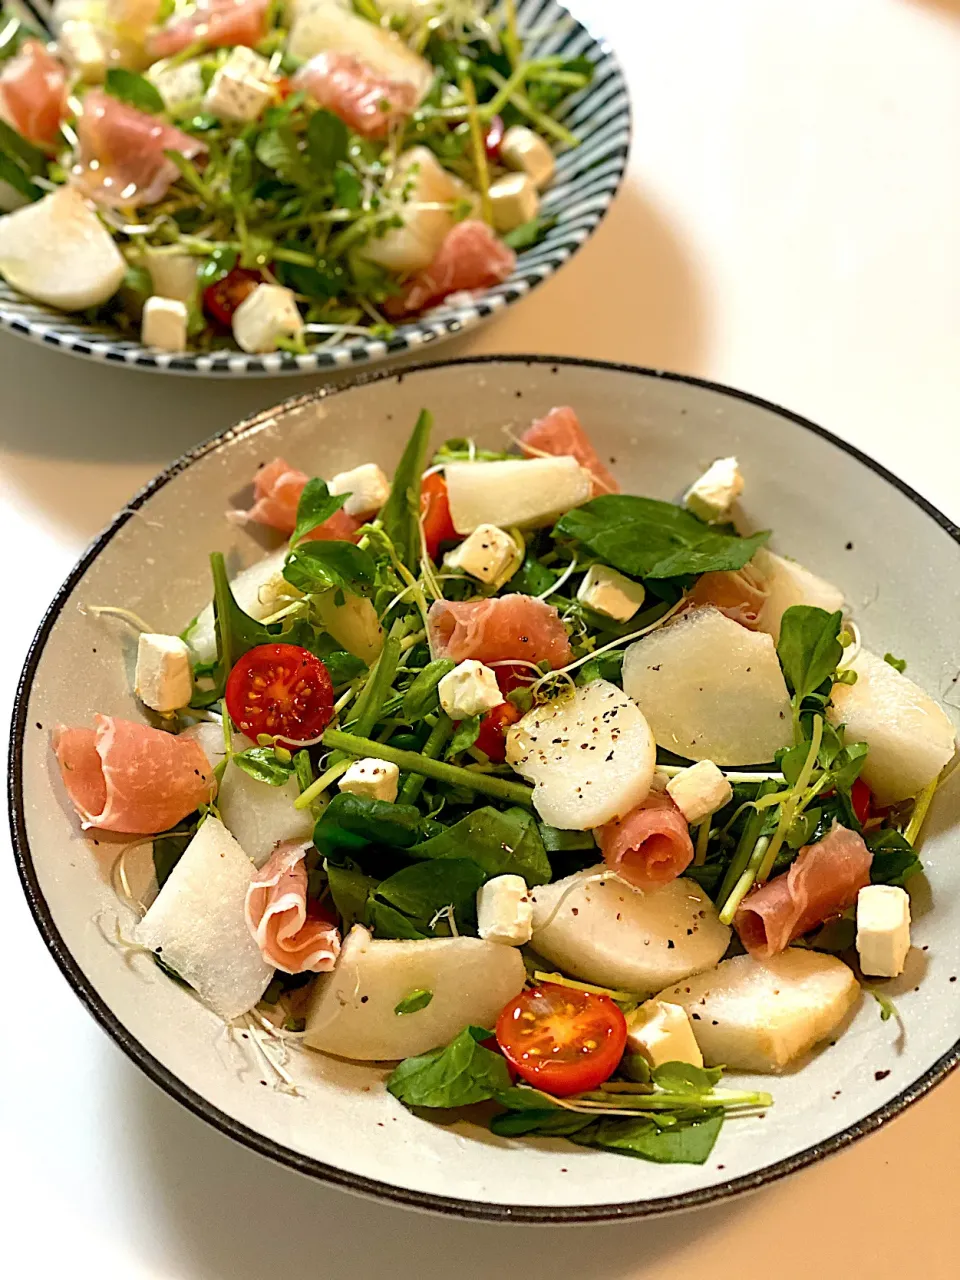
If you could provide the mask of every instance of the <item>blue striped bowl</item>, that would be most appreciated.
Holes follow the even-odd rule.
[[[374,364],[467,331],[524,296],[558,270],[597,228],[613,201],[625,173],[630,141],[630,106],[623,72],[609,44],[593,35],[556,0],[519,0],[516,17],[533,57],[562,53],[568,57],[587,56],[597,68],[591,86],[568,101],[559,117],[581,140],[577,147],[558,154],[556,179],[543,198],[542,213],[557,220],[542,242],[519,254],[515,271],[506,282],[477,294],[469,304],[439,307],[427,315],[398,327],[390,339],[357,337],[298,356],[282,353],[255,355],[233,352],[166,354],[144,347],[110,326],[89,323],[27,300],[0,281],[0,327],[23,337],[80,356],[158,372],[223,377],[283,375]]]

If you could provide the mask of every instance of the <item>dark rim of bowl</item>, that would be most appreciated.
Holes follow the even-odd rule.
[[[478,1220],[532,1224],[592,1223],[652,1217],[702,1206],[763,1187],[841,1150],[887,1123],[941,1082],[960,1061],[960,1039],[914,1082],[883,1106],[829,1138],[762,1169],[700,1189],[652,1200],[580,1206],[518,1205],[479,1202],[412,1190],[345,1171],[294,1151],[231,1118],[177,1078],[121,1024],[75,961],[58,929],[40,887],[29,844],[22,792],[24,738],[33,680],[48,637],[75,585],[119,530],[150,497],[198,459],[254,429],[265,420],[305,404],[374,383],[405,378],[443,368],[494,365],[575,367],[608,370],[706,389],[765,409],[815,434],[870,468],[924,511],[941,528],[960,545],[960,528],[918,493],[869,456],[810,421],[761,398],[703,379],[620,363],[538,355],[490,355],[414,365],[399,371],[382,371],[290,399],[217,434],[180,457],[139,491],[105,530],[89,546],[55,596],[31,644],[17,690],[11,731],[8,794],[13,848],[25,894],[43,939],[70,985],[95,1019],[152,1081],[202,1119],[257,1153],[333,1186],[413,1208]]]

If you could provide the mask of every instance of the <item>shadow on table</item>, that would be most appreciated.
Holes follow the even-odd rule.
[[[422,1215],[327,1188],[248,1151],[186,1112],[119,1058],[117,1085],[124,1158],[137,1157],[136,1177],[143,1196],[144,1230],[137,1235],[151,1239],[157,1271],[187,1280],[260,1280],[273,1276],[347,1276],[352,1280],[415,1280],[488,1280],[509,1265],[510,1274],[590,1276],[590,1280],[608,1280],[637,1275],[639,1263],[654,1264],[716,1230],[738,1210],[736,1205],[713,1207],[658,1221],[563,1228],[500,1226]]]

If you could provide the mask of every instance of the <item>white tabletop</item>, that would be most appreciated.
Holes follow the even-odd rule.
[[[670,368],[734,384],[806,414],[878,458],[960,521],[960,0],[580,0],[574,7],[615,41],[634,94],[636,136],[627,185],[606,224],[560,276],[482,331],[435,353],[537,351],[599,357]],[[21,899],[4,831],[0,836],[0,952],[6,988],[0,1035],[1,1194],[5,1274],[169,1280],[267,1280],[268,1276],[485,1277],[493,1274],[731,1280],[772,1264],[780,1280],[858,1276],[943,1280],[956,1275],[956,1189],[960,1175],[960,1073],[882,1132],[827,1163],[739,1202],[656,1223],[569,1229],[499,1228],[421,1217],[326,1189],[247,1152],[178,1107],[142,1077],[85,1014],[46,952]],[[0,339],[0,531],[7,601],[0,636],[4,719],[25,650],[43,609],[85,544],[143,481],[183,449],[245,414],[312,385],[310,380],[203,383],[93,366],[4,335]]]

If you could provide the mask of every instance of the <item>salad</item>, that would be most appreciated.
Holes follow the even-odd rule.
[[[907,676],[903,659],[865,649],[838,588],[769,548],[767,531],[741,535],[731,522],[745,482],[736,458],[718,459],[677,504],[622,493],[570,407],[554,408],[501,453],[455,438],[430,453],[431,415],[422,412],[391,480],[373,460],[322,480],[276,457],[254,476],[252,506],[231,518],[280,531],[284,545],[229,580],[221,552],[211,554],[213,600],[179,635],[158,632],[120,606],[95,606],[138,629],[136,688],[145,716],[136,722],[108,714],[53,735],[64,786],[84,826],[140,837],[120,853],[115,884],[138,921],[120,936],[229,1023],[249,1028],[291,1088],[289,1049],[394,1065],[385,1087],[405,1107],[469,1109],[500,1136],[546,1135],[650,1160],[703,1163],[725,1122],[772,1105],[771,1092],[723,1073],[779,1073],[840,1032],[867,989],[885,1021],[894,1009],[882,986],[910,962],[910,900],[904,885],[922,869],[916,847],[933,794],[955,755],[955,730],[942,708]]]
[[[227,349],[302,354],[353,335],[389,337],[393,326],[452,297],[500,284],[515,270],[516,250],[535,244],[554,221],[540,211],[541,194],[555,177],[554,149],[578,142],[557,117],[558,108],[592,79],[589,58],[528,54],[511,0],[277,0],[55,0],[53,43],[6,14],[0,32],[0,211],[0,275],[15,289],[36,301],[118,326],[150,347],[170,352]]]

